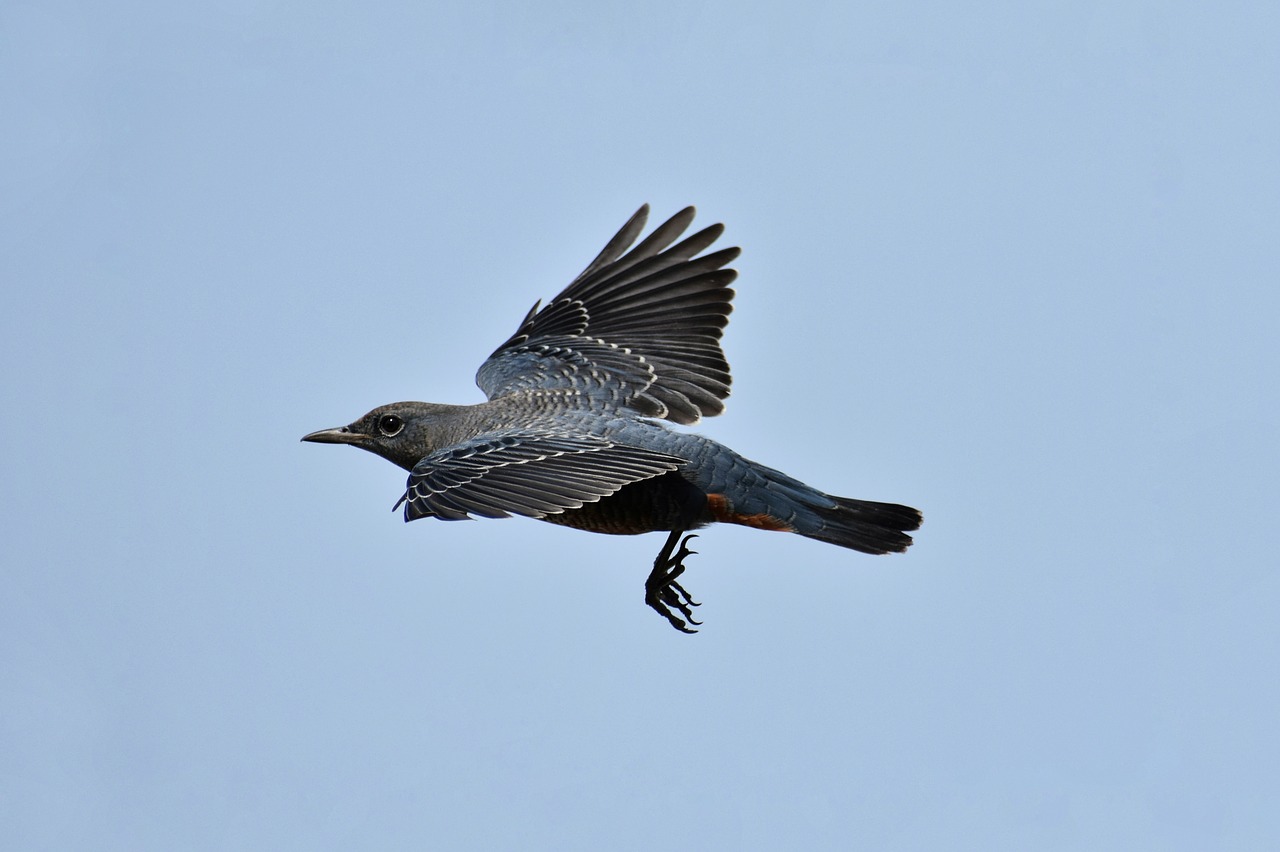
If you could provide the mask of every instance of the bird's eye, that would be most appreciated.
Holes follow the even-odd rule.
[[[386,436],[391,437],[396,435],[404,428],[404,421],[398,416],[392,414],[388,414],[380,417],[378,421],[378,429]]]

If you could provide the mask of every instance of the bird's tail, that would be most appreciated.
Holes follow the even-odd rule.
[[[764,529],[793,532],[807,537],[870,554],[882,554],[905,551],[914,541],[908,532],[919,529],[923,515],[916,509],[903,505],[831,496],[779,471],[751,462],[746,462],[743,470],[735,477],[742,487],[727,489],[729,493],[708,493],[708,507],[714,520]]]
[[[908,532],[918,529],[922,522],[922,514],[916,509],[903,505],[838,497],[829,497],[835,504],[833,508],[812,507],[813,520],[798,518],[794,528],[796,532],[807,537],[870,554],[882,554],[905,551],[914,541]]]

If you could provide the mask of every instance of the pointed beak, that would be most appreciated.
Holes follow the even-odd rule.
[[[305,442],[336,444],[359,444],[369,437],[361,433],[355,432],[345,427],[334,428],[316,431],[303,436],[301,440]]]

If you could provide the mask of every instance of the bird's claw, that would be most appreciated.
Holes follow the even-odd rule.
[[[677,580],[685,572],[684,558],[697,552],[688,549],[688,543],[697,534],[689,534],[679,541],[679,548],[674,554],[670,553],[678,538],[679,533],[673,533],[656,559],[651,573],[645,583],[647,605],[666,618],[675,629],[685,633],[697,633],[688,624],[701,625],[692,616],[692,607],[701,606]],[[683,620],[673,612],[673,608],[683,615]]]

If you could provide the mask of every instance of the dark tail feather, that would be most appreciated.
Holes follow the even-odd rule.
[[[902,505],[835,497],[830,497],[837,503],[833,509],[815,508],[820,521],[817,527],[812,529],[797,528],[797,532],[811,538],[870,554],[880,554],[905,551],[914,541],[906,532],[918,529],[922,522],[922,514],[916,509]]]

